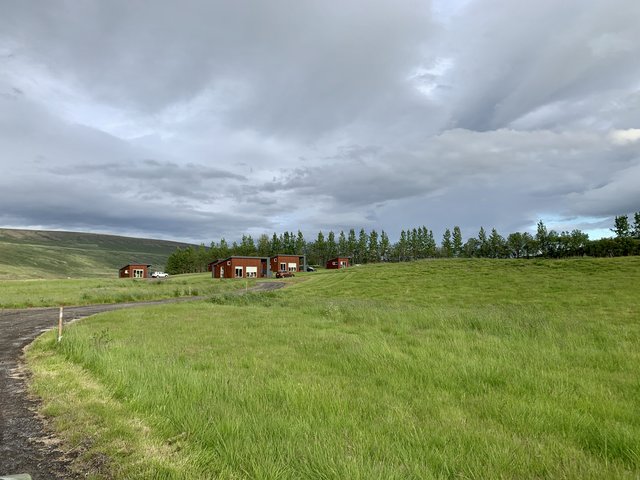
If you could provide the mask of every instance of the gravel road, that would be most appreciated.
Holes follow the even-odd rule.
[[[59,308],[33,308],[31,309],[0,309],[0,476],[19,473],[29,473],[34,480],[70,479],[83,478],[73,475],[69,468],[70,459],[57,448],[59,442],[37,413],[38,400],[29,396],[26,390],[26,371],[22,362],[23,348],[35,339],[39,334],[56,327],[59,313]],[[65,322],[103,312],[147,305],[155,305],[197,300],[204,297],[190,297],[157,301],[104,305],[95,305],[76,307],[65,307],[64,312]],[[280,282],[264,282],[254,287],[248,291],[267,291],[282,288],[285,284]]]

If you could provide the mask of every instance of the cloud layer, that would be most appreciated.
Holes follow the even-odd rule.
[[[558,228],[594,229],[611,226],[613,215],[640,210],[640,48],[640,4],[632,0],[585,0],[518,2],[496,0],[434,1],[355,1],[332,5],[325,2],[190,2],[50,2],[38,6],[23,2],[4,2],[0,28],[0,225],[98,231],[200,241],[300,228],[311,236],[319,229],[384,228],[394,237],[401,228],[425,224],[437,232],[459,224],[465,236],[474,235],[482,224],[506,232],[528,229],[541,217]]]

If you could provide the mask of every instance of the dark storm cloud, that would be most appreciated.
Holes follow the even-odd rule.
[[[238,238],[247,231],[374,227],[395,230],[425,223],[437,230],[459,224],[471,234],[480,226],[522,230],[544,217],[563,219],[563,225],[596,225],[617,214],[640,210],[640,119],[640,3],[633,0],[582,0],[523,2],[500,0],[435,0],[435,16],[430,1],[260,2],[187,1],[188,2],[3,2],[0,20],[0,197],[4,225],[103,230],[116,233],[143,231],[180,239]]]
[[[51,168],[50,172],[57,175],[83,175],[89,173],[93,173],[110,177],[154,180],[170,178],[177,182],[184,182],[191,184],[203,180],[219,178],[224,179],[246,180],[246,177],[222,170],[191,163],[180,165],[174,162],[163,162],[151,159],[142,159],[135,163],[128,162],[95,164],[91,165],[81,164],[60,168],[56,167]]]
[[[353,121],[364,110],[375,107],[383,89],[397,101],[411,102],[404,79],[421,59],[422,50],[432,28],[428,2],[413,0],[393,4],[383,1],[358,0],[334,5],[324,2],[293,2],[282,0],[263,2],[187,1],[178,5],[173,2],[133,2],[118,0],[112,2],[52,3],[39,6],[36,15],[33,8],[17,3],[6,4],[2,31],[15,42],[14,55],[27,55],[47,65],[54,74],[73,80],[99,100],[155,113],[174,103],[192,99],[205,89],[222,90],[231,95],[214,108],[229,109],[226,121],[239,128],[251,124],[256,128],[289,135],[295,130],[314,136]]]
[[[248,224],[258,225],[268,229],[269,225],[261,216],[238,210],[213,213],[197,209],[190,205],[180,204],[164,204],[152,201],[141,202],[129,197],[113,195],[111,191],[104,191],[99,185],[68,182],[61,182],[53,187],[49,182],[41,180],[31,180],[29,189],[8,185],[0,190],[0,203],[3,207],[0,217],[0,222],[10,225],[45,226],[57,229],[89,229],[93,231],[112,231],[142,234],[143,232],[168,238],[180,238],[196,241],[208,234],[210,238],[220,234],[231,235]],[[80,197],[83,201],[77,202]]]
[[[411,154],[389,151],[380,155],[380,163],[367,165],[359,161],[347,168],[338,164],[298,170],[264,186],[263,190],[293,197],[326,198],[333,209],[408,201],[413,197],[420,206],[421,214],[415,213],[414,220],[407,219],[408,224],[428,220],[438,225],[448,225],[465,220],[467,225],[495,224],[501,226],[529,226],[543,215],[608,215],[617,211],[634,211],[640,204],[640,194],[636,186],[640,178],[640,158],[636,144],[617,145],[601,134],[537,132],[521,132],[506,130],[484,133],[462,130],[451,130],[415,147]],[[486,212],[491,212],[492,222]]]

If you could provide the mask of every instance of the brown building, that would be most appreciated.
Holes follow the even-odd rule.
[[[119,278],[148,278],[149,276],[148,270],[151,265],[143,264],[130,264],[126,265],[119,269]]]
[[[270,258],[270,272],[293,272],[304,271],[306,268],[306,257],[304,256],[287,254],[279,254]]]
[[[232,256],[228,258],[220,260],[212,265],[212,278],[262,278],[268,276],[268,257]]]
[[[326,266],[327,269],[338,269],[345,268],[349,267],[350,259],[349,257],[337,257],[327,261]]]

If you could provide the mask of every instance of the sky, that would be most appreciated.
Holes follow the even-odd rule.
[[[0,227],[96,232],[204,243],[300,229],[310,239],[320,230],[384,229],[393,241],[402,229],[425,225],[438,236],[458,224],[465,239],[476,235],[481,226],[501,232],[534,231],[539,219],[556,231],[580,229],[594,237],[609,236],[615,216],[640,211],[640,8],[638,0],[355,0],[335,1],[108,0],[27,2],[0,0]]]

